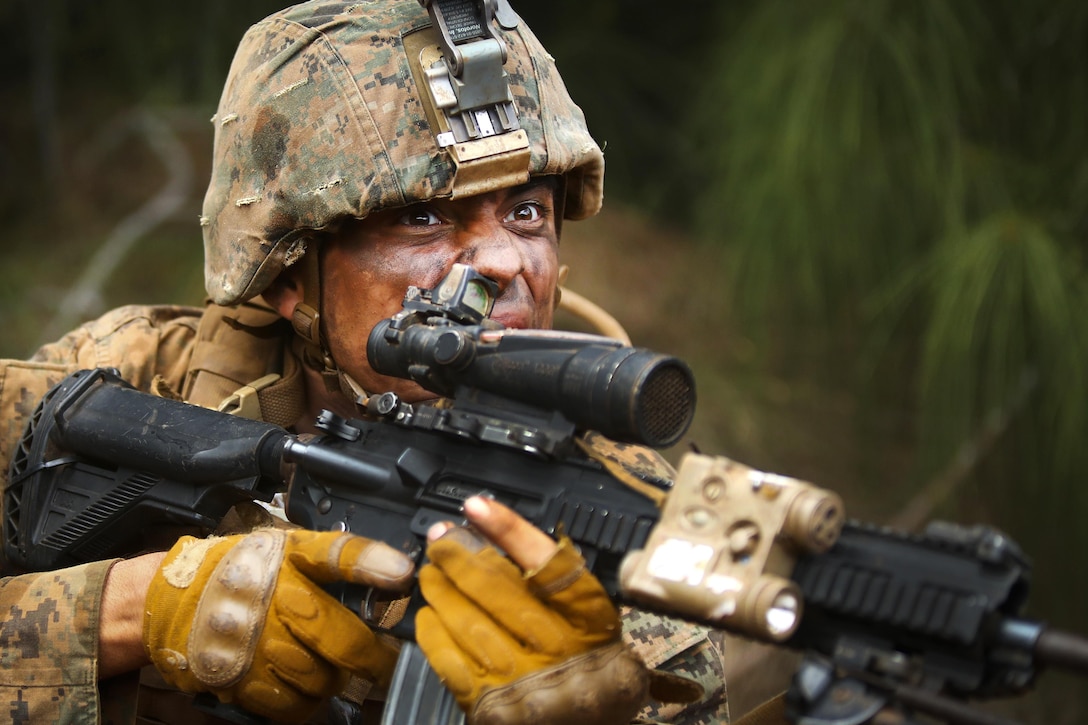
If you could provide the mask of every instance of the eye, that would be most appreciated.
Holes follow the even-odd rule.
[[[512,222],[535,222],[543,219],[544,213],[539,204],[532,202],[524,202],[517,205],[506,217],[503,221]]]
[[[425,208],[410,209],[398,218],[398,223],[408,226],[433,226],[441,223],[441,221],[435,213]]]

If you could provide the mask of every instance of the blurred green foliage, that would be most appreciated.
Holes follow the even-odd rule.
[[[42,199],[56,198],[41,191],[58,184],[61,176],[70,171],[68,155],[121,109],[140,104],[167,106],[198,104],[205,107],[216,102],[236,44],[247,26],[283,5],[269,0],[240,0],[236,2],[158,3],[139,7],[123,0],[102,0],[90,3],[67,0],[11,0],[0,5],[0,26],[5,30],[5,42],[0,45],[0,62],[7,71],[0,95],[8,112],[0,115],[0,214],[15,215],[39,208]]]
[[[845,381],[873,412],[897,406],[913,412],[916,447],[912,477],[920,485],[957,465],[958,495],[939,503],[937,513],[1000,523],[1020,540],[1038,561],[1036,588],[1046,603],[1035,612],[1081,628],[1088,597],[1081,572],[1086,564],[1088,493],[1082,481],[1088,454],[1081,441],[1088,426],[1088,325],[1085,321],[1085,236],[1088,231],[1088,129],[1083,122],[1088,93],[1088,6],[1075,0],[1022,3],[1012,1],[762,0],[729,10],[734,23],[704,58],[703,65],[714,69],[688,128],[705,143],[708,176],[692,210],[706,243],[722,249],[732,304],[767,354],[788,345],[789,330],[819,328],[827,345],[812,373]]]
[[[859,376],[877,376],[889,353],[911,362],[903,398],[919,411],[919,476],[931,473],[951,457],[998,411],[1013,412],[1012,427],[1001,443],[1007,468],[989,484],[1019,509],[1025,496],[1071,530],[1088,507],[1088,495],[1079,479],[1085,463],[1088,326],[1084,321],[1088,127],[1083,122],[1088,93],[1088,6],[1074,0],[1052,0],[1047,3],[841,0],[814,3],[762,0],[711,50],[709,66],[718,69],[691,120],[696,134],[723,142],[705,145],[711,171],[696,209],[704,238],[729,250],[737,305],[774,334],[769,318],[825,325],[833,347],[842,339]]]

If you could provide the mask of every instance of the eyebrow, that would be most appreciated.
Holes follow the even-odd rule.
[[[512,187],[511,191],[515,193],[522,191],[531,191],[540,188],[547,188],[554,192],[558,186],[558,180],[556,176],[551,175],[532,178],[527,182],[516,187]]]

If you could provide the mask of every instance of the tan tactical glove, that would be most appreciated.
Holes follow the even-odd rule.
[[[345,533],[263,529],[247,535],[205,539],[184,537],[170,550],[148,589],[142,639],[156,667],[168,682],[187,692],[213,692],[222,702],[235,703],[249,711],[281,721],[302,721],[324,699],[340,692],[352,673],[386,687],[398,654],[390,644],[376,637],[362,621],[320,587],[339,580],[398,591],[410,584],[413,567],[409,558],[382,543]]]
[[[420,585],[429,606],[421,609],[416,618],[416,639],[437,674],[452,692],[472,725],[511,725],[529,722],[602,725],[629,722],[651,696],[670,701],[691,702],[703,694],[700,685],[676,676],[653,672],[621,641],[621,619],[600,583],[587,569],[569,539],[564,538],[552,558],[539,570],[525,573],[467,528],[453,528],[427,548],[430,562],[420,570]]]

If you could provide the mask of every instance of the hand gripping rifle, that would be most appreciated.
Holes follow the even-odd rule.
[[[687,454],[675,482],[648,481],[666,495],[663,506],[618,480],[579,446],[581,430],[595,429],[616,440],[655,446],[672,445],[692,420],[695,386],[683,362],[591,335],[504,330],[487,321],[496,287],[469,269],[458,267],[434,290],[409,289],[402,312],[376,326],[368,341],[368,358],[378,372],[412,379],[449,399],[440,404],[406,404],[388,392],[368,399],[368,418],[346,419],[325,412],[317,422],[325,435],[301,438],[275,426],[140,393],[109,370],[80,371],[44,397],[14,455],[4,502],[3,537],[8,560],[35,571],[138,551],[145,531],[169,524],[213,528],[234,502],[270,498],[287,487],[287,518],[307,528],[347,530],[384,541],[422,561],[426,531],[435,520],[461,520],[460,503],[470,495],[485,494],[508,504],[540,528],[570,535],[613,598],[805,652],[789,695],[790,718],[800,723],[861,723],[893,711],[910,724],[919,713],[957,724],[998,722],[965,704],[969,698],[1009,695],[1028,687],[1044,664],[1084,668],[1088,649],[1081,639],[1020,618],[1028,590],[1029,566],[1014,544],[995,531],[940,524],[914,536],[844,521],[839,497],[798,480],[762,473],[720,457]],[[457,723],[463,717],[418,650],[408,643],[398,664],[383,723]],[[369,620],[382,594],[345,588],[337,594]],[[411,641],[419,591],[392,632]]]

